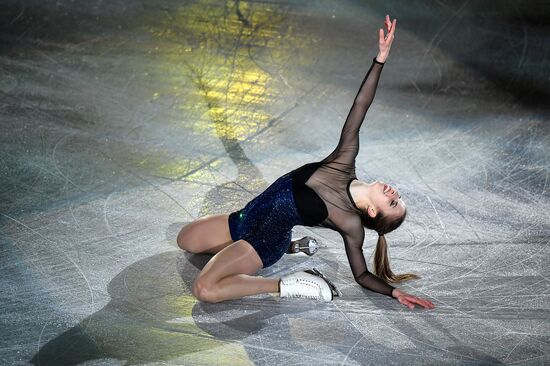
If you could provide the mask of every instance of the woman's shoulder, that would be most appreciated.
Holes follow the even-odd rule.
[[[336,216],[334,220],[335,225],[340,233],[340,234],[345,235],[356,235],[364,233],[364,227],[361,219],[359,215],[355,213],[346,211]]]

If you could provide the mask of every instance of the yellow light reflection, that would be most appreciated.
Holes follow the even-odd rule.
[[[192,4],[187,4],[175,10],[150,12],[140,22],[147,25],[147,32],[153,36],[154,43],[148,52],[154,59],[154,69],[146,71],[156,90],[151,91],[152,101],[162,102],[162,98],[169,99],[173,109],[181,115],[180,125],[187,131],[201,135],[209,135],[225,141],[230,140],[238,143],[263,130],[274,117],[269,111],[278,109],[271,106],[279,100],[281,85],[288,93],[289,89],[278,76],[289,72],[292,68],[311,64],[314,58],[308,53],[315,41],[310,37],[298,34],[292,24],[295,20],[281,4],[276,6],[256,2],[199,0]],[[190,167],[186,162],[174,160],[155,165],[155,174],[175,178],[184,176]]]
[[[288,14],[267,4],[242,1],[220,1],[202,0],[173,12],[158,14],[159,25],[148,30],[157,38],[158,52],[165,64],[158,65],[172,75],[184,75],[192,81],[193,89],[179,87],[181,80],[167,79],[171,93],[183,96],[181,104],[174,107],[188,111],[203,109],[209,118],[198,118],[189,127],[201,133],[215,133],[217,137],[241,141],[265,127],[272,117],[266,108],[278,94],[276,82],[272,83],[273,77],[258,65],[268,59],[271,67],[284,68],[289,64],[304,61],[292,56],[294,51],[309,42],[294,36],[293,27],[288,21]],[[189,93],[194,93],[199,99],[192,97]]]

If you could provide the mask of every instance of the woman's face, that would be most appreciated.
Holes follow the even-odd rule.
[[[369,185],[369,194],[371,203],[374,205],[378,212],[383,212],[385,216],[388,216],[397,218],[403,215],[406,207],[397,190],[389,184],[379,181],[375,181]]]

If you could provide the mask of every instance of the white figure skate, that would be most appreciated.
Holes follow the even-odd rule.
[[[302,272],[298,272],[282,277],[280,281],[280,297],[301,298],[307,298],[325,301],[332,301],[334,296],[341,296],[341,293],[336,288],[333,283],[328,280],[324,275],[315,268],[308,270]]]

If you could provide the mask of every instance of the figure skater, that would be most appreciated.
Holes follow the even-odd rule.
[[[341,293],[316,269],[294,273],[280,278],[267,278],[254,275],[261,269],[272,265],[288,252],[304,251],[311,254],[315,251],[311,244],[316,243],[307,237],[291,242],[291,230],[294,225],[315,226],[329,228],[341,234],[353,275],[357,283],[370,290],[390,296],[412,309],[416,303],[426,308],[435,308],[432,302],[412,295],[391,286],[386,282],[398,282],[419,277],[413,274],[394,275],[389,266],[386,241],[384,235],[400,226],[406,215],[406,206],[394,187],[379,181],[368,183],[357,179],[355,172],[355,161],[359,148],[359,131],[367,111],[373,100],[380,75],[394,39],[396,21],[387,16],[385,20],[386,34],[381,27],[379,31],[379,51],[372,63],[361,85],[345,122],[336,148],[323,160],[307,164],[283,175],[243,208],[229,214],[206,216],[184,226],[176,238],[179,247],[193,253],[210,253],[215,254],[207,263],[194,281],[192,292],[200,301],[217,302],[262,293],[279,293],[280,297],[302,297],[329,301]],[[364,227],[376,231],[379,235],[375,253],[375,274],[368,271],[362,249],[364,237]]]

